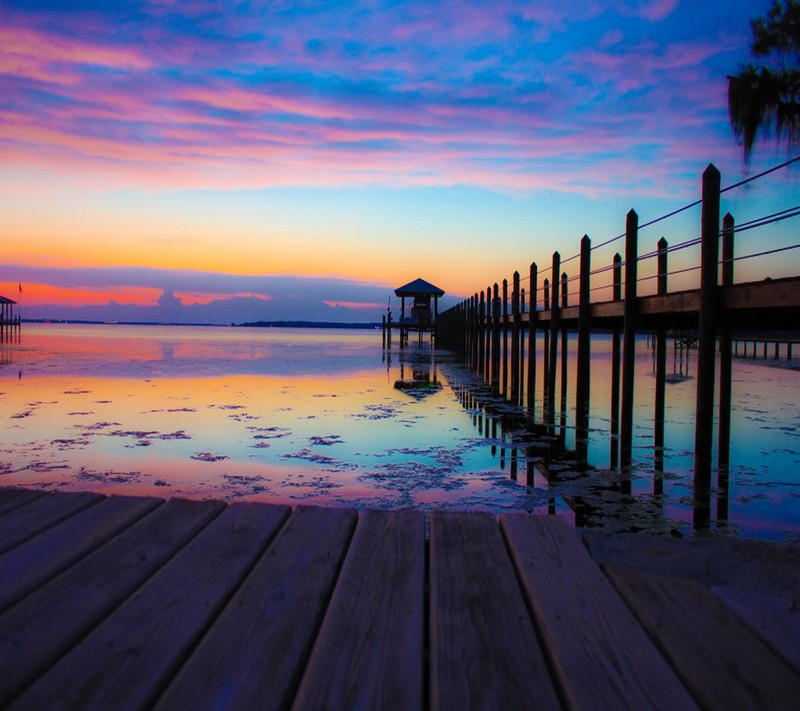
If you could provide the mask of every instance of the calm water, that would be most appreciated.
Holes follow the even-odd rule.
[[[577,472],[569,461],[544,461],[540,442],[496,411],[506,409],[445,353],[382,351],[380,332],[356,331],[114,326],[26,325],[21,344],[4,344],[0,369],[0,419],[5,433],[0,449],[0,483],[62,490],[382,507],[449,507],[549,511],[579,521],[616,530],[644,530],[689,534],[692,530],[692,454],[695,386],[692,362],[668,362],[673,381],[668,386],[663,476],[654,476],[652,356],[642,341],[637,358],[633,471],[626,476],[609,470],[610,340],[600,335],[593,339],[589,454],[590,472]],[[734,367],[731,469],[727,502],[715,491],[712,501],[712,529],[752,537],[800,540],[800,371],[736,359]],[[570,353],[563,433],[567,448],[574,446],[574,359]]]

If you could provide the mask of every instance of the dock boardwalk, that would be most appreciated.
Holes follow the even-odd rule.
[[[800,636],[792,605],[771,607],[762,595],[754,615],[743,614],[749,593],[727,580],[720,596],[702,581],[673,577],[675,556],[663,571],[629,568],[609,558],[602,567],[564,520],[522,513],[436,512],[429,515],[416,511],[382,511],[240,503],[35,492],[0,488],[0,529],[6,536],[0,558],[0,708],[32,711],[39,709],[468,709],[565,708],[588,709],[795,708],[800,694]]]

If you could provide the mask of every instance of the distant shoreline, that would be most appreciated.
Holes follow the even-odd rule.
[[[272,327],[287,328],[320,328],[343,329],[356,329],[373,330],[381,327],[380,323],[375,322],[363,323],[347,323],[320,321],[262,321],[224,324],[214,323],[159,322],[151,321],[113,321],[66,319],[22,319],[20,323],[36,324],[117,325],[140,326],[157,326],[216,327],[220,328],[237,327],[260,328]]]

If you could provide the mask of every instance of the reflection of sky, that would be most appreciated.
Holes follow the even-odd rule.
[[[9,362],[0,369],[0,419],[5,433],[0,452],[0,483],[125,493],[389,507],[432,506],[545,509],[554,495],[559,513],[578,500],[600,508],[592,523],[625,528],[690,531],[692,516],[692,463],[696,353],[685,363],[668,352],[668,375],[688,375],[667,385],[663,497],[654,496],[652,427],[654,381],[651,354],[643,340],[638,343],[634,414],[635,422],[631,500],[619,495],[619,474],[608,472],[610,413],[610,337],[594,336],[592,350],[589,461],[598,471],[580,478],[565,472],[547,482],[538,463],[533,487],[526,487],[526,454],[538,458],[542,451],[511,448],[524,435],[488,427],[483,409],[462,405],[455,393],[470,378],[442,354],[433,365],[413,349],[402,359],[395,349],[386,360],[377,332],[357,331],[52,325],[27,327]],[[734,361],[729,530],[752,536],[796,537],[800,529],[800,380],[797,371],[738,360]],[[574,351],[568,366],[566,445],[574,447]],[[403,391],[395,383],[427,380],[441,382],[445,387]],[[537,418],[541,415],[542,361],[539,357],[537,379]],[[518,466],[517,481],[510,479],[511,466]]]

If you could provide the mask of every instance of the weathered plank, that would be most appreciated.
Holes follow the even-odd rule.
[[[8,512],[27,504],[45,495],[42,491],[29,490],[9,487],[10,488],[0,488],[0,517]]]
[[[424,514],[412,511],[368,511],[361,512],[354,537],[293,707],[304,710],[323,709],[421,709],[423,702],[423,640],[425,553]]]
[[[4,582],[0,588],[0,611],[5,608],[100,545],[162,503],[163,499],[113,496],[77,513],[73,516],[8,551],[0,556],[0,579]]]
[[[559,702],[512,564],[509,558],[495,518],[491,514],[433,512],[430,519],[430,561],[431,709],[468,709],[559,708]]]
[[[170,500],[90,555],[83,559],[0,615],[0,706],[7,702],[67,651],[144,582],[224,508],[222,502],[197,502],[182,500]]]
[[[238,502],[229,506],[163,568],[99,626],[13,702],[11,709],[54,708],[72,708],[88,711],[139,709],[149,706],[214,619],[286,517],[289,508]]]
[[[85,508],[97,503],[103,499],[103,495],[87,493],[50,493],[11,511],[0,517],[0,554],[11,549],[20,543],[55,525]]]
[[[500,519],[513,558],[564,694],[571,708],[645,709],[690,709],[696,706],[681,682],[644,632],[628,608],[591,558],[574,531],[561,519],[517,513],[502,515]]]
[[[320,624],[355,525],[356,515],[353,510],[298,507],[209,631],[157,703],[156,708],[168,711],[175,709],[227,709],[286,709],[290,703]]]
[[[613,566],[607,569],[615,584],[652,638],[656,640],[688,687],[705,708],[732,711],[736,709],[796,709],[800,693],[800,675],[711,591],[695,581],[656,575],[641,575]]]
[[[712,590],[719,596],[772,646],[800,671],[800,601],[796,592],[786,591],[782,594],[768,593],[755,590],[747,590],[732,586],[713,586]]]

